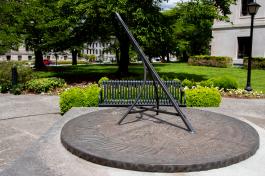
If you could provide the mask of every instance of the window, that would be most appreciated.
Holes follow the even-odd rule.
[[[250,37],[238,37],[238,58],[241,58],[248,57],[248,56],[250,52]]]
[[[22,56],[20,55],[18,55],[18,61],[21,61],[22,60]]]
[[[31,61],[32,60],[32,56],[28,56],[28,60]]]
[[[98,50],[96,48],[96,54],[98,54]]]
[[[247,16],[248,14],[248,4],[254,1],[252,0],[242,0],[242,8],[241,13],[243,16]]]

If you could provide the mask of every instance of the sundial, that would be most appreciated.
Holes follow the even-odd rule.
[[[190,108],[180,108],[176,100],[172,96],[149,61],[148,60],[135,39],[118,13],[116,13],[116,17],[122,27],[127,34],[132,43],[142,60],[145,68],[145,72],[150,74],[155,87],[160,86],[163,90],[172,104],[172,107],[168,107],[161,110],[158,103],[153,107],[148,107],[136,106],[140,93],[133,104],[127,108],[110,108],[86,114],[69,121],[64,126],[61,132],[61,140],[66,149],[72,153],[88,161],[101,165],[123,169],[150,172],[184,172],[208,170],[227,166],[237,163],[250,157],[255,154],[259,147],[259,136],[255,129],[246,123],[231,117],[211,112]],[[144,83],[146,80],[146,74],[144,76]]]

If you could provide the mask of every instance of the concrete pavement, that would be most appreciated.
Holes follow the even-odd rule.
[[[260,147],[256,154],[250,158],[246,160],[236,164],[223,168],[199,172],[165,174],[167,173],[154,173],[138,172],[119,169],[102,166],[91,163],[77,157],[68,152],[62,145],[60,141],[60,135],[61,129],[66,122],[82,114],[88,113],[99,109],[97,108],[74,108],[65,114],[65,116],[55,123],[45,134],[26,150],[26,152],[7,169],[0,173],[1,176],[31,176],[35,175],[42,176],[71,176],[75,175],[82,176],[155,176],[183,176],[181,175],[190,176],[225,176],[264,176],[265,170],[264,164],[265,160],[265,100],[256,100],[230,99],[224,98],[220,108],[203,108],[206,110],[224,114],[237,118],[246,122],[253,126],[259,134],[260,138]]]
[[[56,96],[27,95],[16,96],[8,94],[0,94],[0,172],[5,168],[12,164],[14,160],[21,156],[28,147],[53,125],[53,123],[61,117],[59,113],[58,97]]]

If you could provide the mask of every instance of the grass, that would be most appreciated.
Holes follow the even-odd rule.
[[[134,64],[129,66],[129,70],[130,74],[127,78],[121,78],[116,74],[118,66],[114,65],[91,65],[69,66],[49,67],[46,72],[35,72],[40,77],[59,77],[65,79],[69,83],[77,83],[85,81],[90,82],[97,82],[101,77],[106,76],[112,79],[142,79],[143,75],[143,66],[140,64]],[[160,64],[154,64],[155,68],[161,77],[170,79],[177,78],[181,80],[187,79],[191,80],[198,81],[206,80],[213,77],[224,76],[229,76],[233,77],[237,80],[239,84],[239,88],[244,88],[246,83],[247,71],[246,69],[236,68],[219,68],[213,67],[195,66],[191,66],[185,63],[169,63],[171,64],[163,63],[164,64],[158,63]],[[251,85],[254,90],[261,91],[265,92],[265,70],[252,70],[252,76]]]

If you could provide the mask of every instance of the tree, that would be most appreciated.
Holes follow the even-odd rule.
[[[20,17],[22,26],[22,35],[24,38],[26,46],[30,49],[34,51],[35,57],[35,68],[37,69],[41,69],[44,67],[43,58],[43,52],[48,51],[52,48],[48,45],[47,38],[46,36],[49,29],[49,26],[47,25],[50,21],[54,19],[54,14],[56,11],[56,7],[57,1],[51,0],[25,0],[23,4],[23,10]]]
[[[218,8],[217,8],[216,4],[211,1],[205,0],[192,0],[194,1],[178,3],[175,8],[169,11],[164,13],[169,19],[170,17],[172,22],[171,27],[174,31],[172,37],[176,42],[175,48],[183,54],[184,60],[187,60],[188,55],[209,54],[210,43],[212,36],[212,30],[211,28],[215,19],[225,19],[225,16],[221,15]]]
[[[85,42],[90,42],[94,40],[109,40],[111,36],[115,36],[119,42],[120,55],[119,70],[120,74],[127,74],[129,61],[129,40],[125,33],[121,32],[118,25],[114,25],[113,12],[119,12],[124,19],[135,36],[149,56],[158,55],[151,47],[159,48],[162,44],[162,49],[158,52],[168,54],[173,47],[174,43],[168,42],[170,39],[171,28],[169,28],[165,25],[160,23],[162,18],[159,6],[163,0],[150,0],[146,1],[138,0],[77,0],[73,1],[69,0],[31,0],[17,1],[11,0],[9,1],[1,1],[0,13],[5,15],[5,17],[12,16],[16,18],[11,18],[1,19],[0,22],[7,25],[1,25],[0,41],[1,49],[6,48],[12,48],[19,38],[23,37],[28,48],[34,50],[35,54],[35,68],[43,68],[43,52],[52,50],[56,52],[68,49],[72,51],[74,58]],[[229,5],[235,0],[201,0],[201,2],[211,4],[218,8],[224,14],[229,13]],[[6,36],[11,36],[9,40],[5,41]],[[73,60],[73,64],[77,63],[75,58]]]
[[[19,1],[0,1],[0,49],[0,54],[3,54],[9,50],[18,48],[18,47],[21,42],[21,37],[17,34],[19,33],[18,31],[19,19],[17,18],[19,13],[21,12],[20,3]]]

